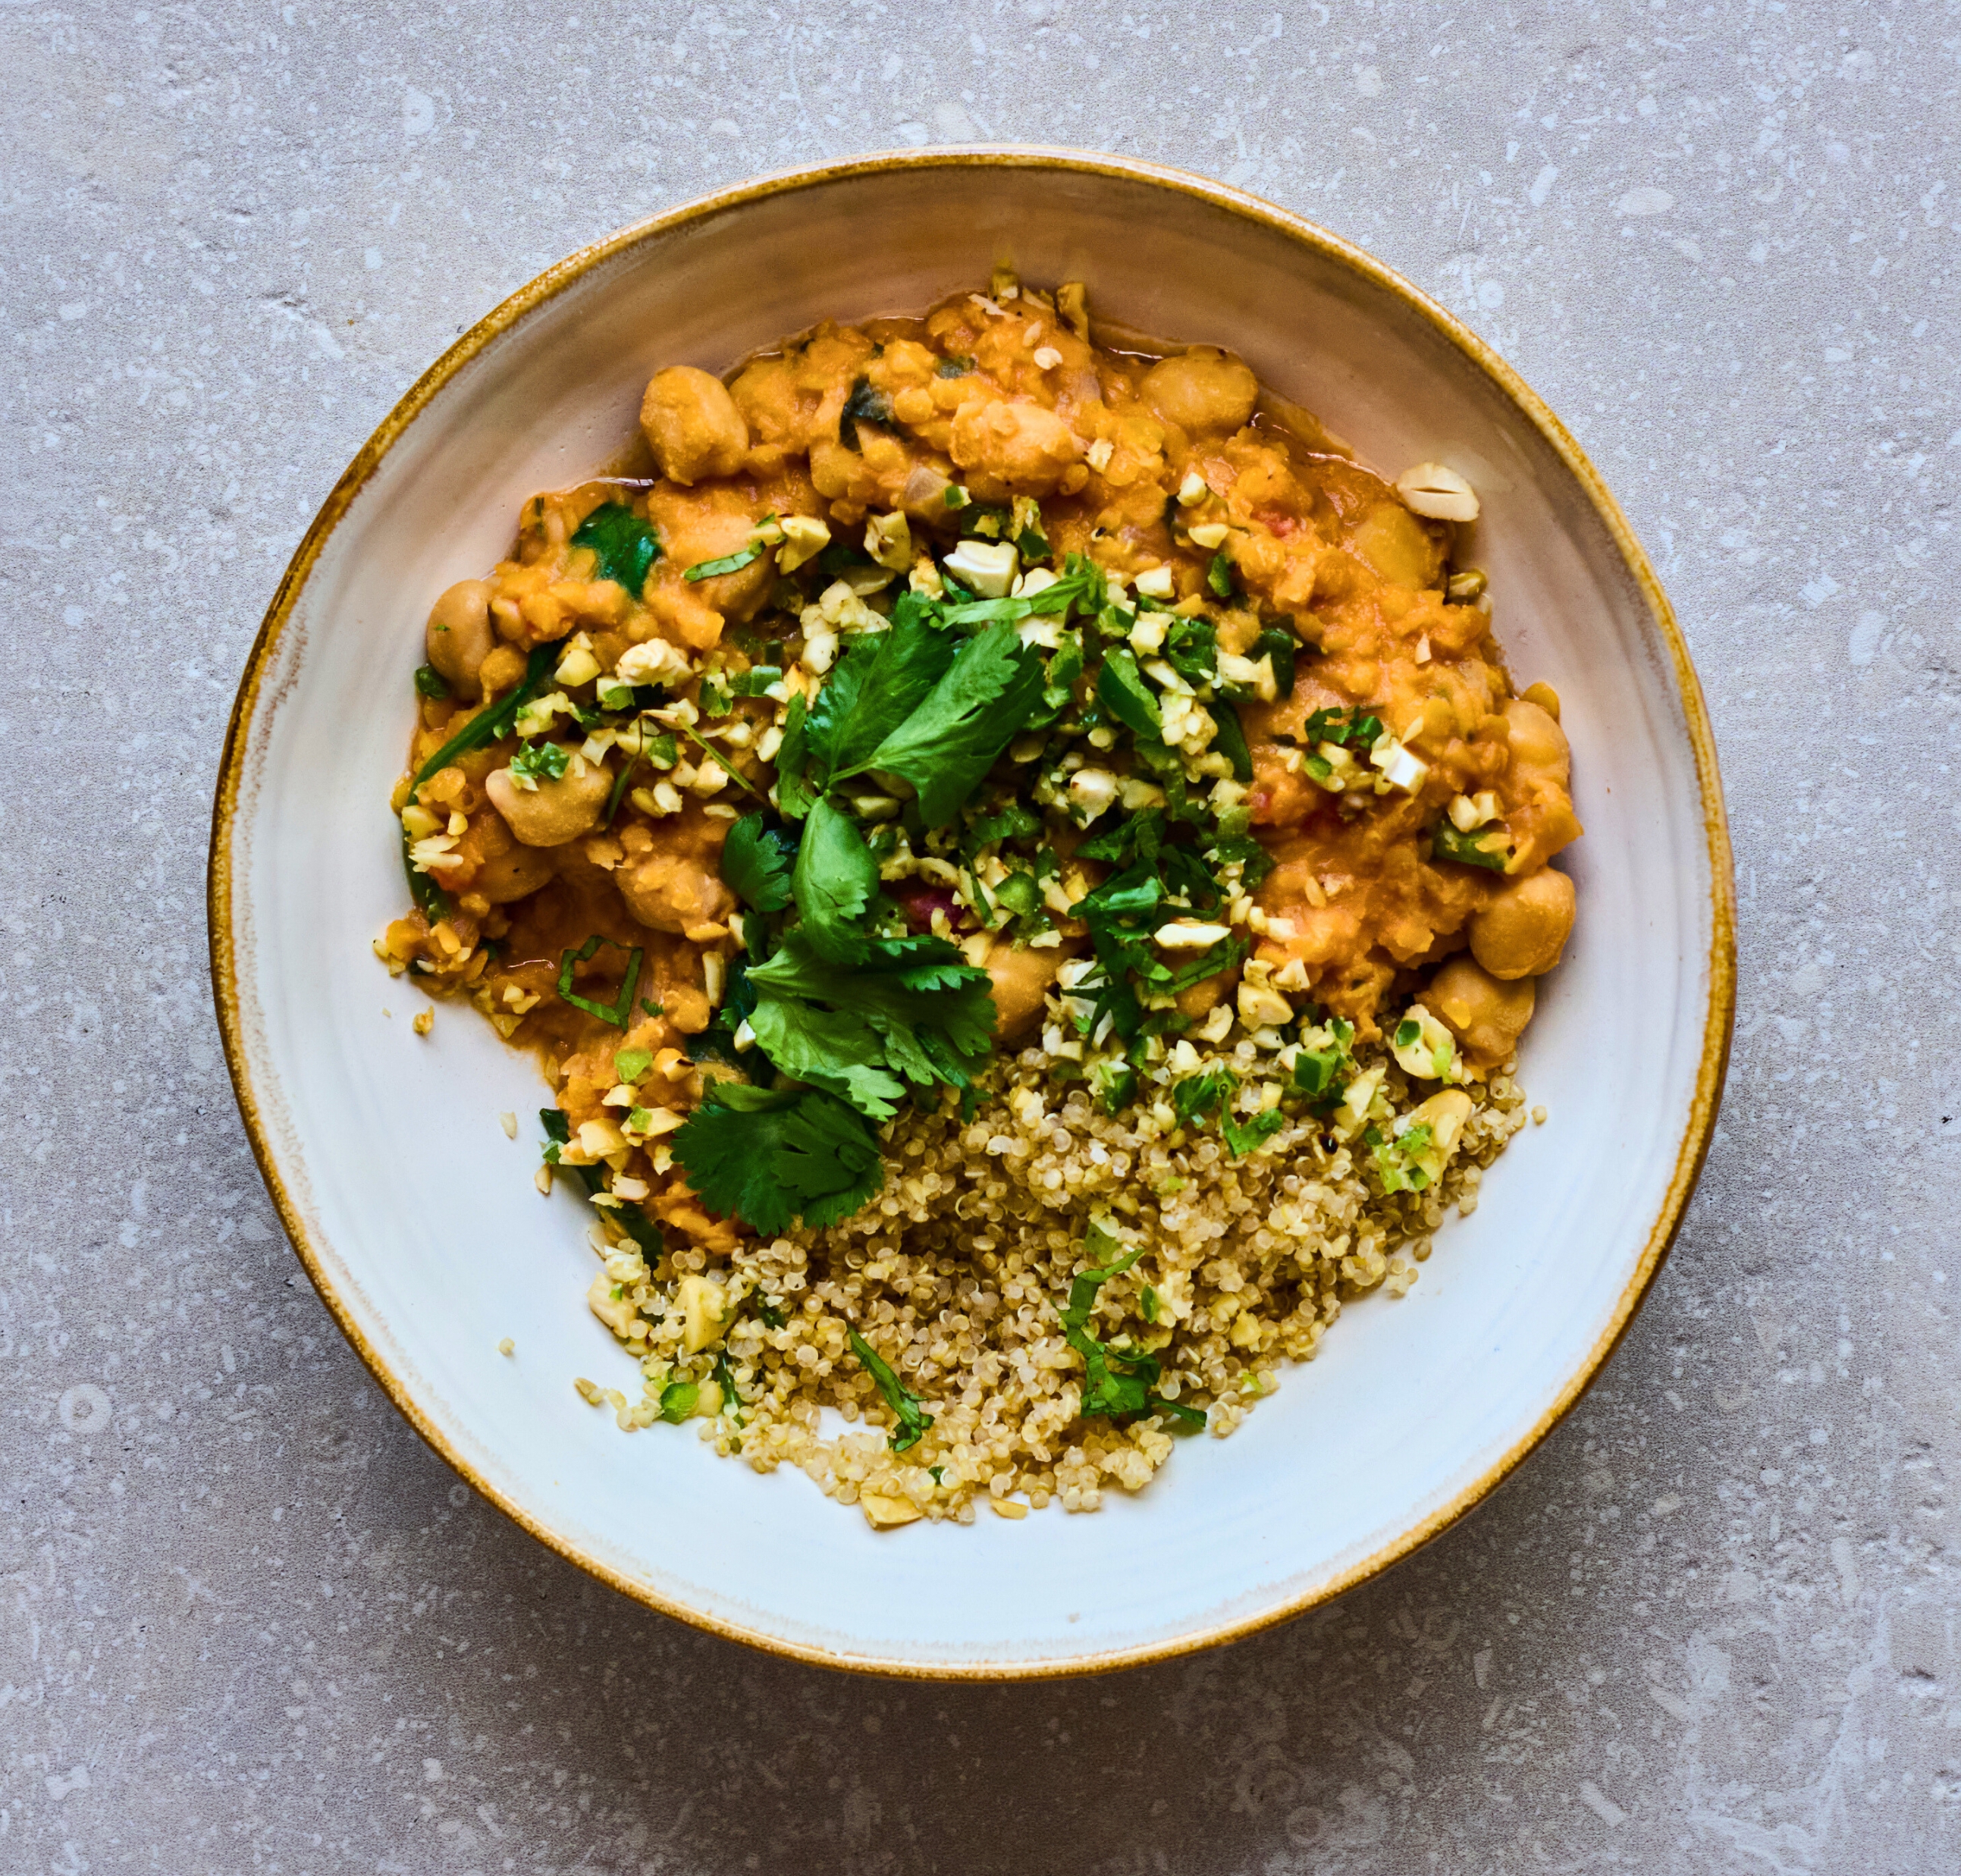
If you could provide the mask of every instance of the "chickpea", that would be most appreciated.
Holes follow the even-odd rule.
[[[493,905],[510,904],[528,896],[548,882],[553,876],[553,863],[546,853],[534,847],[515,844],[506,853],[486,860],[478,869],[474,889]]]
[[[614,876],[630,911],[639,923],[657,930],[679,933],[700,925],[725,923],[735,902],[711,864],[701,855],[657,849],[632,867],[617,870]]]
[[[748,426],[726,388],[713,375],[694,367],[674,366],[657,372],[648,386],[639,417],[643,428],[661,472],[675,482],[690,486],[702,477],[733,474],[741,467],[749,446]]]
[[[527,665],[526,656],[509,645],[501,645],[491,652],[482,660],[477,675],[485,694],[493,694],[512,688],[523,678]]]
[[[1504,712],[1509,724],[1513,774],[1521,780],[1548,780],[1564,792],[1570,780],[1570,744],[1558,722],[1539,704],[1521,697],[1508,702]]]
[[[481,696],[480,670],[493,644],[489,608],[494,590],[488,581],[466,579],[444,591],[429,614],[425,631],[428,662],[444,678],[456,695],[467,701],[474,702]]]
[[[1469,925],[1470,949],[1479,965],[1494,978],[1508,981],[1543,975],[1556,967],[1574,920],[1577,896],[1570,877],[1548,867],[1508,882],[1488,905],[1473,917]]]
[[[1076,461],[1081,446],[1063,419],[1047,407],[1035,403],[992,401],[975,397],[962,406],[952,422],[950,451],[954,462],[961,467],[994,477],[1016,493],[1038,496],[1052,493]]]
[[[1162,418],[1193,435],[1236,432],[1250,420],[1258,400],[1258,386],[1253,372],[1243,362],[1213,346],[1196,346],[1179,356],[1160,360],[1145,373],[1140,388],[1143,397]]]
[[[1419,1000],[1453,1032],[1473,1067],[1489,1070],[1509,1058],[1534,1011],[1536,987],[1529,976],[1512,983],[1499,981],[1470,959],[1459,957],[1442,968]]]
[[[1010,942],[997,941],[988,952],[984,965],[993,981],[992,994],[996,1008],[995,1036],[1004,1042],[1025,1032],[1041,1014],[1045,994],[1054,982],[1061,959],[1057,951],[1016,949]]]
[[[519,788],[506,768],[491,773],[484,785],[488,797],[518,841],[527,847],[543,848],[561,846],[589,831],[597,824],[610,793],[612,777],[604,764],[575,762],[560,779],[540,780],[534,790]]]

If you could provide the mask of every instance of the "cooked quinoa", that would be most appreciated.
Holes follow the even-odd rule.
[[[1165,1398],[1206,1408],[1208,1431],[1224,1437],[1280,1382],[1283,1362],[1309,1360],[1345,1302],[1379,1287],[1398,1297],[1411,1288],[1448,1210],[1473,1211],[1483,1172],[1526,1122],[1525,1096],[1508,1073],[1484,1083],[1439,1185],[1385,1196],[1364,1172],[1368,1152],[1311,1119],[1290,1122],[1253,1155],[1235,1160],[1216,1138],[1165,1125],[1162,1101],[1103,1115],[1079,1085],[1055,1083],[1051,1057],[1028,1050],[969,1122],[949,1109],[898,1120],[885,1138],[892,1172],[881,1197],[840,1227],[745,1241],[725,1262],[684,1249],[658,1278],[631,1246],[612,1246],[592,1288],[594,1308],[647,1330],[622,1339],[642,1363],[640,1396],[582,1382],[587,1399],[611,1406],[623,1429],[654,1425],[675,1387],[696,1386],[703,1438],[764,1472],[789,1463],[878,1527],[928,1518],[971,1521],[982,1500],[1011,1518],[1056,1502],[1072,1512],[1098,1509],[1106,1485],[1136,1491],[1172,1456],[1175,1438],[1161,1415],[1123,1422],[1079,1417],[1083,1365],[1059,1322],[1093,1220],[1108,1218],[1143,1255],[1100,1292],[1094,1324],[1100,1339],[1158,1354]],[[850,1326],[866,1326],[933,1418],[917,1444],[891,1450],[891,1410],[846,1340]],[[735,1319],[720,1354],[685,1351],[680,1281],[717,1282],[716,1306]],[[1405,1076],[1388,1064],[1379,1099],[1393,1112],[1417,1105]],[[1201,1066],[1248,1069],[1249,1056],[1213,1051]],[[828,1406],[848,1425],[827,1437],[819,1411]],[[741,1407],[722,1412],[721,1389],[732,1384]]]
[[[917,319],[822,326],[720,381],[690,367],[656,374],[641,413],[646,451],[616,474],[527,502],[513,558],[443,594],[429,617],[416,736],[394,799],[415,907],[375,944],[389,970],[474,1005],[546,1072],[541,1192],[569,1179],[595,1207],[590,1307],[638,1366],[633,1386],[576,1381],[624,1428],[682,1425],[760,1471],[789,1463],[876,1526],[1098,1506],[1106,1484],[1140,1489],[1187,1434],[1229,1434],[1358,1295],[1407,1293],[1448,1210],[1474,1208],[1482,1173],[1526,1118],[1515,1049],[1574,921],[1571,882],[1547,863],[1578,834],[1555,694],[1513,690],[1481,573],[1452,560],[1475,492],[1434,462],[1386,483],[1215,347],[1145,359],[1097,346],[1079,283],[1043,294],[1004,275]]]

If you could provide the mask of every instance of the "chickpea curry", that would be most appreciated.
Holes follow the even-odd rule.
[[[1558,698],[1544,684],[1516,693],[1497,643],[1483,575],[1454,558],[1476,493],[1440,464],[1385,481],[1226,352],[1201,345],[1160,356],[1096,343],[1080,283],[1044,292],[1002,276],[919,317],[823,325],[720,378],[687,365],[657,372],[639,413],[644,448],[614,474],[528,502],[510,559],[442,594],[429,616],[414,746],[394,799],[416,909],[388,927],[377,952],[434,995],[467,997],[512,1042],[539,1053],[553,1090],[541,1180],[573,1176],[649,1266],[674,1244],[717,1256],[751,1235],[837,1226],[881,1192],[895,1116],[987,1099],[992,1062],[1039,1035],[1046,1073],[1110,1115],[1156,1102],[1169,1129],[1214,1131],[1235,1159],[1264,1151],[1296,1121],[1354,1145],[1385,1192],[1435,1182],[1476,1088],[1507,1069],[1574,920],[1572,882],[1549,863],[1578,834]],[[1381,1056],[1430,1096],[1409,1113],[1382,1106]],[[1166,1070],[1235,1035],[1245,1070]]]

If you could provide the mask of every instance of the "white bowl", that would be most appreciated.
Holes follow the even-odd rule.
[[[1688,656],[1647,560],[1595,472],[1554,417],[1477,338],[1379,263],[1322,231],[1236,190],[1145,164],[1059,153],[966,151],[866,158],[747,185],[657,218],[575,255],[495,310],[419,381],[348,471],[298,551],[253,650],[232,718],[214,823],[210,901],[215,981],[231,1070],[266,1181],[310,1275],[357,1349],[411,1423],[475,1487],[553,1549],[643,1602],[716,1632],[818,1663],[917,1676],[1011,1677],[1107,1669],[1227,1639],[1299,1611],[1371,1575],[1444,1528],[1492,1488],[1574,1402],[1626,1327],[1670,1241],[1705,1152],[1722,1081],[1733,1000],[1733,883],[1712,739]],[[1098,1513],[874,1532],[792,1471],[764,1478],[668,1427],[626,1435],[574,1393],[575,1375],[628,1388],[633,1366],[584,1306],[593,1266],[579,1202],[533,1192],[541,1081],[467,1009],[444,1008],[429,1039],[410,1032],[420,993],[384,975],[368,945],[405,898],[387,794],[403,761],[422,618],[434,594],[505,554],[523,499],[594,471],[629,438],[646,378],[675,361],[716,368],[821,318],[914,311],[984,278],[999,260],[1038,281],[1086,279],[1095,312],[1135,330],[1228,345],[1386,472],[1438,458],[1467,473],[1484,503],[1474,551],[1491,576],[1501,639],[1520,682],[1548,679],[1563,697],[1586,838],[1567,852],[1581,911],[1566,963],[1544,984],[1522,1077],[1550,1121],[1522,1134],[1487,1180],[1481,1210],[1447,1227],[1409,1297],[1362,1302],[1229,1440],[1188,1440],[1149,1488]],[[517,1145],[498,1126],[502,1109],[524,1118]]]

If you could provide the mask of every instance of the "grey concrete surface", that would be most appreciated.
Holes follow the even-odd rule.
[[[1453,5],[46,5],[0,2],[0,401],[6,448],[0,812],[0,1870],[27,1872],[1947,1872],[1961,1864],[1961,1715],[1956,1662],[1957,1048],[1956,536],[1961,9],[1934,0]],[[1740,1023],[1723,1125],[1685,1230],[1641,1318],[1589,1399],[1494,1502],[1420,1557],[1332,1608],[1234,1648],[1102,1680],[988,1690],[868,1683],[769,1661],[648,1614],[558,1562],[473,1498],[392,1414],[317,1303],[262,1193],[218,1056],[206,984],[202,885],[208,801],[234,681],[283,563],[339,471],[401,390],[465,324],[560,254],[629,219],[758,170],[892,144],[988,138],[1134,152],[1242,182],[1370,246],[1478,325],[1545,393],[1606,471],[1669,582],[1704,674],[1727,770],[1743,906]]]

